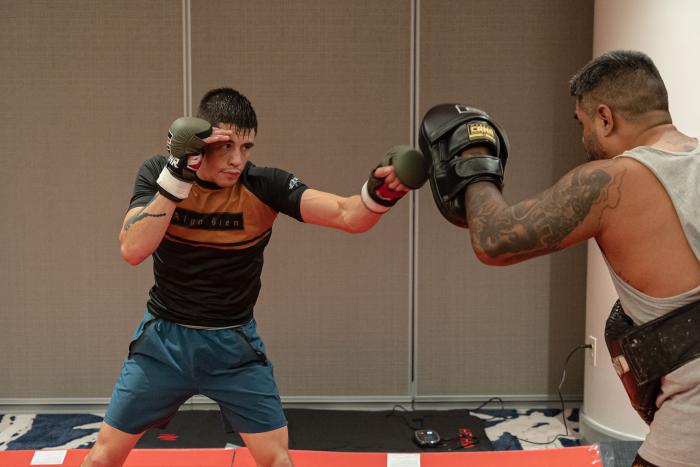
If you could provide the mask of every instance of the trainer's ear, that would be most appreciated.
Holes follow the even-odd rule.
[[[595,116],[598,124],[601,130],[601,134],[604,136],[609,136],[612,132],[614,128],[615,124],[612,110],[608,106],[603,104],[599,104],[596,108],[596,112]]]

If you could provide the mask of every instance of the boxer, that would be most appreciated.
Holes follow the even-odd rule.
[[[231,87],[210,90],[201,101],[196,118],[183,117],[172,122],[167,138],[168,157],[156,156],[145,161],[137,174],[133,196],[119,236],[122,257],[133,266],[152,255],[155,282],[149,293],[145,315],[136,330],[95,443],[82,465],[86,466],[121,465],[134,445],[147,428],[164,426],[184,402],[195,394],[202,394],[217,402],[228,426],[240,434],[259,466],[291,466],[288,450],[287,424],[265,345],[257,333],[253,310],[261,287],[262,257],[278,212],[300,221],[350,232],[363,232],[373,227],[410,189],[418,189],[427,179],[427,166],[421,153],[407,146],[394,146],[371,173],[358,195],[347,197],[312,189],[286,170],[255,166],[250,160],[257,131],[257,117],[249,100]]]

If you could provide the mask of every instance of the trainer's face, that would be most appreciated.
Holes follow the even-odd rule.
[[[232,125],[225,125],[221,124],[216,127],[231,130],[230,141],[213,144],[207,147],[201,166],[197,171],[197,175],[200,179],[212,182],[221,187],[229,187],[234,185],[238,180],[243,169],[249,159],[251,149],[254,145],[255,132],[242,130]]]
[[[599,160],[607,158],[606,153],[599,137],[596,131],[596,127],[594,119],[587,114],[577,103],[576,106],[575,117],[581,126],[582,130],[582,143],[590,161],[595,160]]]

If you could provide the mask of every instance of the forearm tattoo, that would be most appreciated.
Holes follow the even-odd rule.
[[[148,217],[161,217],[166,216],[166,213],[149,213],[145,212],[145,211],[155,199],[155,196],[144,208],[133,216],[126,222],[124,226],[124,230],[127,231],[136,223]]]
[[[619,192],[624,172],[619,172],[616,176],[598,167],[594,168],[583,166],[572,171],[555,185],[541,194],[510,207],[505,204],[500,193],[493,187],[483,184],[477,185],[470,189],[467,199],[467,208],[472,239],[487,255],[494,258],[499,257],[505,262],[511,263],[549,252],[560,250],[562,241],[586,218],[597,203],[601,203],[601,208],[597,213],[596,222],[600,225],[601,218],[606,209],[616,208],[620,198]]]

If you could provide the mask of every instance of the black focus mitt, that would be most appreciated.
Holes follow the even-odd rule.
[[[498,124],[486,113],[478,109],[459,104],[440,104],[430,109],[424,116],[419,133],[419,146],[430,167],[430,185],[434,200],[442,215],[453,224],[464,228],[468,227],[464,201],[464,192],[468,184],[480,181],[488,181],[494,183],[501,190],[503,186],[503,175],[508,156],[508,143],[507,136]],[[462,157],[462,151],[475,146],[483,146],[487,148],[487,154]]]

